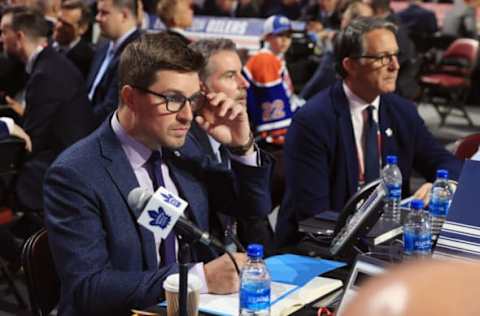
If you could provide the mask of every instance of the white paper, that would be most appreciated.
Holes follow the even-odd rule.
[[[282,316],[287,315],[318,298],[321,297],[342,286],[342,281],[333,279],[320,277],[317,277],[302,287],[278,282],[272,282],[271,289],[271,316]],[[200,311],[218,315],[238,316],[239,312],[239,294],[236,293],[227,295],[200,294],[200,303],[199,307]]]

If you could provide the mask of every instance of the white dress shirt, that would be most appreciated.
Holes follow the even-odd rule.
[[[372,105],[374,109],[372,113],[374,121],[379,125],[379,114],[378,112],[380,103],[380,97],[378,96],[370,103],[363,100],[359,97],[355,95],[349,87],[348,87],[344,81],[343,86],[346,96],[348,100],[353,128],[355,140],[357,151],[359,167],[359,172],[362,176],[365,173],[364,158],[363,133],[364,129],[364,119],[363,112],[368,106]],[[381,152],[379,154],[380,165],[381,167]]]
[[[6,125],[9,133],[11,136],[14,126],[14,122],[12,118],[6,117],[0,117],[0,121],[4,122]]]
[[[471,160],[480,161],[480,145],[477,151],[471,158]]]

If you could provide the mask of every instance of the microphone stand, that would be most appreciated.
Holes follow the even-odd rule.
[[[179,247],[180,245],[179,254],[179,316],[188,316],[188,264],[190,260],[190,248],[188,243],[184,239],[182,235],[178,235],[179,239]]]

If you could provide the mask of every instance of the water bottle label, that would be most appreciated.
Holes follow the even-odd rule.
[[[251,311],[258,311],[269,308],[270,304],[270,287],[261,287],[253,285],[244,285],[240,290],[240,309],[247,309]]]
[[[404,231],[404,252],[411,254],[417,252],[421,252],[430,251],[432,246],[431,241],[431,234],[427,233],[417,234],[411,229],[406,228]]]
[[[446,216],[450,205],[450,201],[447,199],[436,198],[432,198],[429,209],[431,214],[434,216]]]
[[[388,195],[389,199],[400,200],[401,196],[401,185],[397,184],[388,184],[387,187],[388,191]]]
[[[431,240],[432,238],[430,233],[423,233],[425,234],[421,234],[417,235],[415,239],[414,244],[415,251],[423,252],[431,250],[432,246]]]

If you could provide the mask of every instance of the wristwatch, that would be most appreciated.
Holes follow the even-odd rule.
[[[227,146],[228,149],[232,154],[240,156],[245,155],[252,146],[253,145],[255,141],[253,133],[250,133],[249,138],[246,144],[245,145],[237,146]]]

